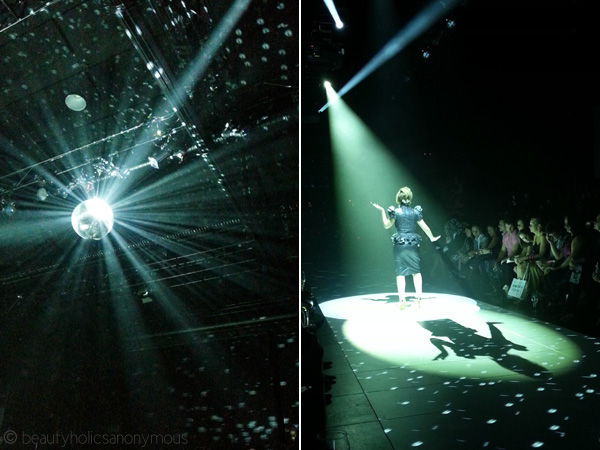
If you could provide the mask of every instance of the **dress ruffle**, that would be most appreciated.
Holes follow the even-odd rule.
[[[420,245],[422,238],[419,234],[415,233],[404,233],[400,234],[398,233],[394,233],[391,238],[394,245]]]

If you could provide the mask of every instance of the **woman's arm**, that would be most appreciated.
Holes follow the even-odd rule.
[[[434,242],[440,238],[442,236],[433,236],[433,235],[429,227],[425,222],[425,221],[421,219],[417,223],[430,240],[432,242]]]
[[[494,268],[496,268],[498,264],[500,264],[505,261],[507,253],[507,251],[506,247],[504,243],[502,243],[502,246],[495,260],[494,264]]]
[[[389,229],[394,223],[394,219],[392,219],[388,218],[385,209],[379,205],[375,203],[371,203],[375,208],[380,210],[381,212],[382,219],[383,225],[385,229]]]
[[[500,243],[500,239],[502,239],[497,235],[492,237],[486,247],[480,250],[480,254],[487,254],[492,253],[495,249]]]
[[[571,242],[571,254],[563,260],[563,261],[559,266],[554,269],[557,270],[564,269],[566,268],[570,268],[570,264],[577,261],[581,254],[583,249],[583,248],[580,236],[575,236]]]
[[[559,260],[563,257],[562,256],[559,249],[556,246],[556,241],[552,239],[549,235],[545,234],[545,239],[549,246],[552,254],[555,260]]]
[[[540,245],[538,254],[534,254],[532,259],[536,260],[541,259],[547,254],[548,242],[542,235],[540,239]]]

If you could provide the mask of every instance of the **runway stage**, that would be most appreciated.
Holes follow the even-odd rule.
[[[385,292],[318,300],[318,307],[325,319],[316,331],[326,361],[325,378],[331,382],[331,402],[325,407],[327,428],[346,430],[352,450],[435,449],[582,449],[600,448],[600,341],[537,319],[465,296],[431,292],[424,293],[420,308],[414,298],[408,297],[407,309],[399,310],[398,294]]]

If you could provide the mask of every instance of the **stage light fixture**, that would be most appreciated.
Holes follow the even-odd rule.
[[[137,290],[136,294],[139,299],[141,299],[142,304],[150,303],[154,300],[150,295],[150,291],[148,287],[146,286],[142,286]]]
[[[65,102],[68,107],[69,108],[74,111],[81,111],[85,109],[87,104],[86,103],[85,99],[81,96],[76,94],[70,94],[65,98]]]
[[[3,205],[3,207],[2,211],[5,215],[10,216],[14,215],[14,214],[16,211],[16,206],[14,201],[10,201]]]
[[[39,188],[36,195],[39,200],[44,201],[48,198],[48,193],[46,189],[42,187],[40,188]]]
[[[153,299],[149,294],[149,292],[145,292],[142,296],[141,300],[143,305],[144,304],[150,303],[154,300]]]
[[[405,48],[411,42],[415,39],[441,18],[442,15],[446,14],[460,2],[460,0],[448,0],[445,2],[433,1],[419,13],[401,30],[344,86],[337,92],[337,96],[340,98],[383,64]],[[322,112],[326,110],[330,105],[327,103],[317,111]],[[422,55],[426,59],[430,56],[428,51]]]
[[[71,219],[72,225],[76,233],[84,239],[100,240],[108,234],[112,230],[114,222],[113,212],[109,205],[104,201],[95,197],[80,203],[73,211]]]
[[[168,151],[162,151],[155,155],[148,158],[151,167],[155,169],[159,169],[159,167],[160,163],[166,159],[170,155]]]
[[[324,2],[332,17],[333,18],[337,28],[340,29],[344,27],[343,23],[340,18],[334,3],[333,0],[324,0]]]

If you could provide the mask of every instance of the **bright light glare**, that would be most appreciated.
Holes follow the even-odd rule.
[[[334,104],[339,97],[338,97],[337,93],[333,88],[330,82],[327,81],[323,83],[325,88],[329,104]]]
[[[324,0],[324,2],[328,9],[331,15],[335,22],[337,28],[339,29],[343,28],[343,23],[340,18],[334,3],[333,0]]]
[[[98,198],[92,198],[80,203],[73,211],[71,219],[72,225],[76,233],[84,239],[100,240],[112,230],[114,222],[113,212],[109,205],[104,201]]]
[[[414,40],[458,4],[459,0],[450,0],[446,3],[435,1],[431,3],[413,19],[401,30],[343,87],[337,92],[340,98],[378,68],[405,48],[408,44]],[[322,112],[331,105],[327,102],[318,112]]]
[[[354,296],[320,302],[320,308],[340,341],[343,333],[347,348],[354,347],[356,354],[368,354],[391,365],[411,368],[452,377],[467,377],[526,381],[541,380],[558,373],[564,373],[573,368],[582,356],[582,350],[563,334],[541,322],[507,312],[500,312],[468,297],[436,293],[424,293],[420,308],[414,300],[409,300],[406,310],[399,311],[397,293],[385,293]]]

